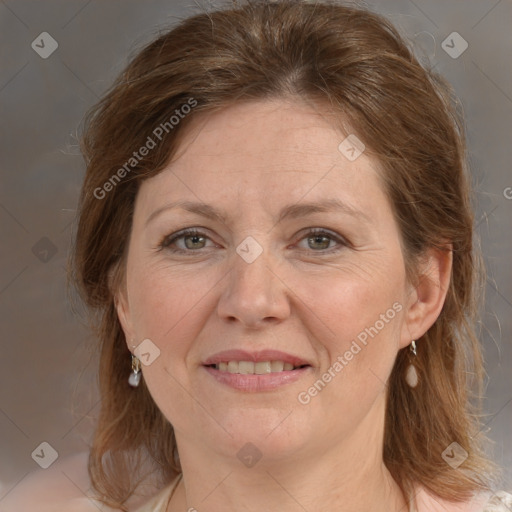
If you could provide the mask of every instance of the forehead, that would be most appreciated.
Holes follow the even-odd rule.
[[[294,104],[289,100],[276,100],[270,100],[239,103],[213,113],[200,113],[193,119],[183,137],[181,151],[178,152],[178,160],[183,156],[184,163],[190,159],[234,157],[238,154],[257,157],[261,162],[274,163],[301,160],[301,155],[335,158],[339,156],[337,149],[338,144],[345,136],[334,127],[332,114],[325,108],[300,101]],[[193,151],[185,151],[188,144]]]
[[[179,199],[197,200],[211,203],[236,200],[239,204],[255,201],[269,208],[286,200],[298,201],[307,196],[308,201],[336,197],[362,209],[379,208],[381,202],[386,201],[379,180],[378,165],[363,153],[352,162],[339,147],[347,135],[334,126],[332,114],[326,109],[300,102],[274,100],[235,104],[218,112],[197,114],[180,138],[181,143],[173,160],[156,176],[144,182],[140,189],[141,202],[159,204]]]

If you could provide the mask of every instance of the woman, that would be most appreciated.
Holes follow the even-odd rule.
[[[448,86],[433,73],[423,69],[393,27],[379,15],[333,3],[261,2],[194,16],[158,38],[136,56],[89,118],[83,144],[87,163],[73,263],[74,276],[88,306],[97,314],[101,354],[100,381],[102,408],[88,463],[91,488],[87,498],[66,501],[67,510],[95,510],[99,499],[112,510],[162,511],[280,510],[397,511],[507,511],[512,507],[512,495],[492,492],[493,465],[484,457],[476,407],[470,407],[470,398],[479,396],[483,364],[473,325],[476,310],[475,291],[482,273],[472,239],[473,220],[463,134]]]

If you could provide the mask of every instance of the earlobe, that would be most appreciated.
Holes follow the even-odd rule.
[[[412,340],[416,340],[425,334],[438,318],[442,310],[451,281],[452,259],[452,244],[447,244],[444,249],[431,248],[426,252],[420,271],[418,281],[412,292],[402,332],[402,346],[407,346]]]

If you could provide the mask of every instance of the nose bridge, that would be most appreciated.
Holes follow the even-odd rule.
[[[237,247],[233,259],[231,270],[227,279],[225,288],[220,299],[218,309],[219,315],[226,319],[236,319],[245,325],[256,324],[267,319],[283,319],[290,312],[284,286],[271,270],[274,261],[268,245],[268,235],[265,239],[261,235],[259,241],[252,237],[247,237]]]

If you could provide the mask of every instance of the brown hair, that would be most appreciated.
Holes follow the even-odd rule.
[[[427,247],[445,248],[446,240],[454,246],[452,276],[444,307],[437,321],[417,343],[418,386],[412,389],[404,381],[409,349],[400,350],[389,380],[383,458],[393,477],[404,490],[418,482],[439,497],[459,501],[489,486],[493,467],[481,452],[478,415],[483,377],[482,356],[474,325],[478,308],[475,294],[483,274],[481,258],[473,245],[473,218],[463,127],[451,89],[439,76],[421,66],[395,28],[385,19],[366,10],[341,5],[335,2],[253,1],[246,4],[191,16],[149,44],[133,58],[101,102],[88,115],[82,146],[88,168],[79,201],[79,221],[72,263],[73,277],[91,313],[101,346],[99,378],[102,406],[89,458],[89,473],[94,487],[106,504],[126,510],[123,504],[141,482],[134,477],[142,452],[148,455],[163,484],[180,472],[172,426],[157,408],[143,381],[136,390],[127,385],[131,358],[114,305],[114,291],[122,286],[135,197],[141,181],[159,173],[176,152],[181,134],[198,112],[212,112],[241,101],[294,97],[329,107],[347,132],[356,133],[366,146],[366,151],[380,162],[385,190],[392,204],[401,235],[408,276],[415,283],[417,263]],[[453,442],[459,443],[470,455],[458,469],[454,469],[441,458],[444,450]],[[167,124],[160,141],[144,158],[131,160],[134,151],[154,136],[155,128]],[[196,106],[173,127],[168,126],[170,117],[193,99]]]

